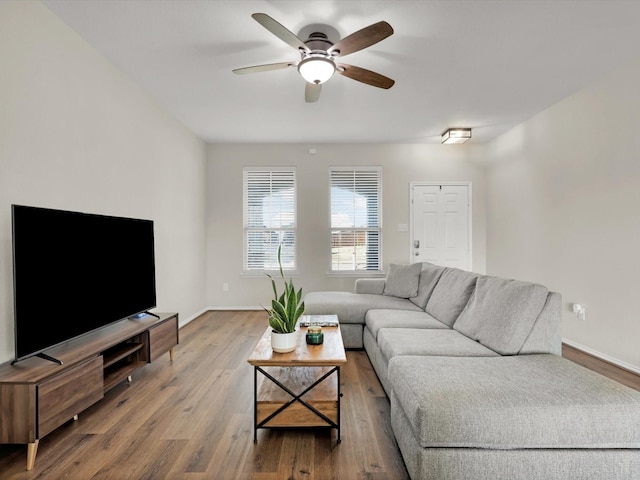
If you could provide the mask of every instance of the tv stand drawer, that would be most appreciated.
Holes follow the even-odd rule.
[[[153,362],[160,356],[170,350],[178,344],[178,319],[176,315],[159,324],[150,329],[149,330],[149,347],[150,351],[149,362]]]
[[[38,385],[38,437],[40,438],[49,433],[93,404],[103,398],[103,356],[98,356],[93,359],[72,368]]]

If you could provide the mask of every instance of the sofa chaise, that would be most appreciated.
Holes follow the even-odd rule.
[[[346,348],[364,348],[390,400],[392,428],[411,478],[432,480],[461,479],[640,479],[640,393],[562,358],[560,328],[562,303],[560,295],[537,284],[476,274],[453,268],[440,267],[425,262],[411,265],[391,265],[386,278],[357,279],[355,292],[309,292],[305,297],[306,314],[338,314]]]

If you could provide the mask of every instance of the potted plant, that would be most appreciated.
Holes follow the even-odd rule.
[[[281,244],[278,249],[278,260],[279,270],[284,286],[284,290],[282,294],[278,296],[276,281],[271,275],[267,274],[271,281],[275,298],[272,300],[271,309],[265,309],[269,316],[269,324],[272,329],[271,336],[271,342],[273,351],[279,353],[286,353],[295,350],[297,343],[297,336],[295,330],[296,325],[299,318],[304,312],[304,303],[302,300],[302,287],[296,292],[292,279],[286,280],[281,261]]]

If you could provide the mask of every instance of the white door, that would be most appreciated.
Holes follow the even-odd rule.
[[[439,265],[471,270],[471,225],[470,184],[437,184],[411,183],[411,229],[411,263],[426,261]]]

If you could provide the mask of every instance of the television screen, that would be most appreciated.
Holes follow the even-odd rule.
[[[16,361],[39,353],[46,349],[114,322],[121,320],[156,307],[153,221],[16,205],[12,205],[13,258],[14,272],[15,353]]]

